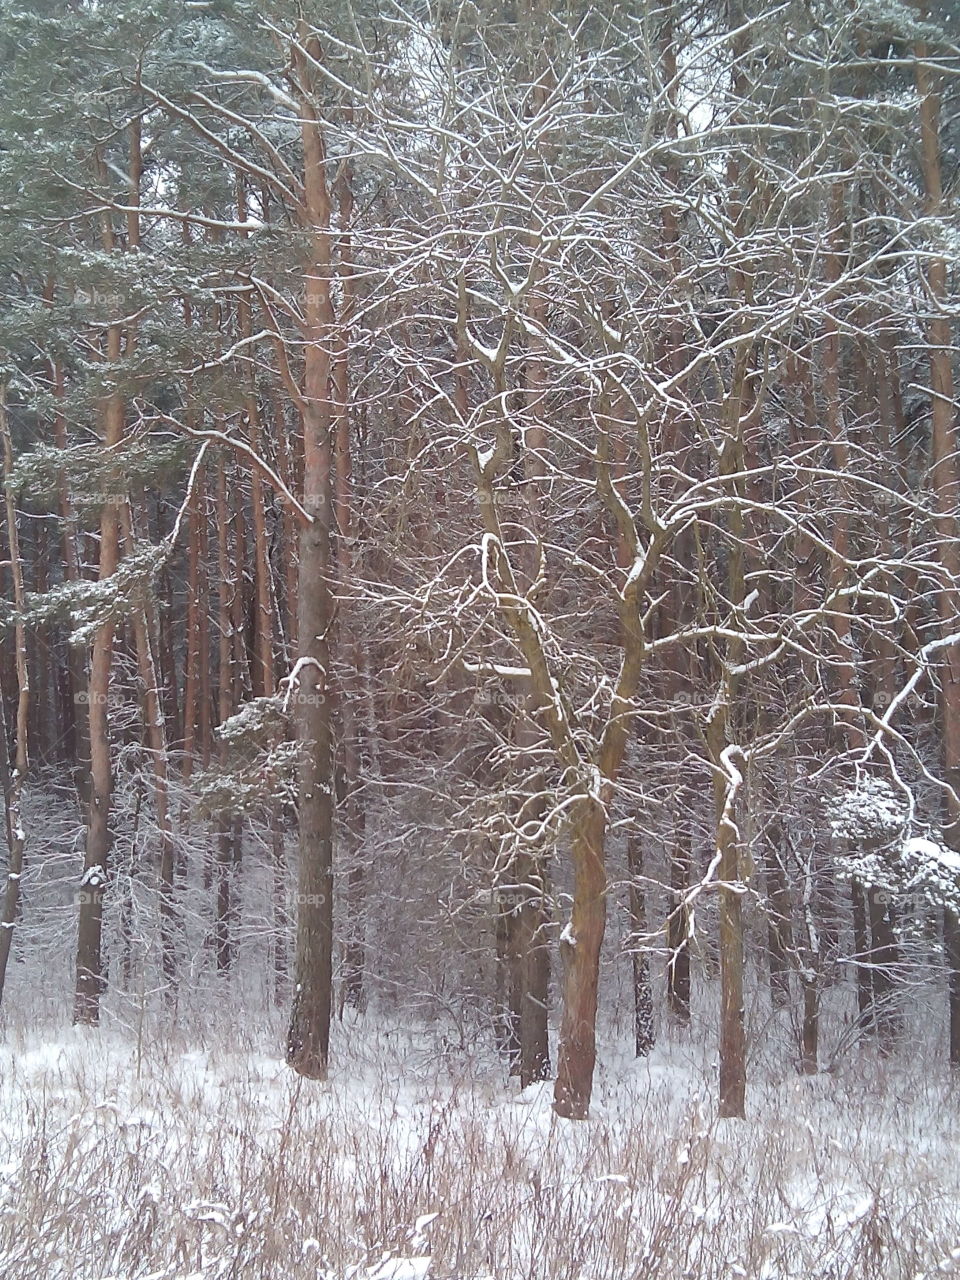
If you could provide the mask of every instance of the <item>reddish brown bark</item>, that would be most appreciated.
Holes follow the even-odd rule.
[[[112,790],[112,766],[108,711],[115,622],[110,615],[98,627],[94,640],[87,695],[91,764],[91,780],[84,867],[79,894],[79,911],[74,1022],[93,1025],[99,1021],[100,999],[105,980],[101,957],[103,898],[113,841],[109,827]],[[100,582],[107,579],[118,569],[120,536],[118,495],[109,495],[101,510],[99,573]],[[104,444],[109,449],[118,447],[124,430],[124,403],[119,393],[111,393],[102,406]],[[120,360],[122,339],[119,326],[113,324],[107,333],[106,358],[113,363]]]
[[[235,530],[231,517],[232,509],[228,491],[227,460],[221,455],[218,466],[216,500],[216,523],[218,538],[218,722],[221,726],[232,716],[237,706],[238,683],[236,622],[239,572],[233,537]],[[230,818],[222,816],[218,819],[214,940],[217,968],[226,973],[233,964],[233,928],[235,920],[233,885],[236,856],[235,826]],[[221,763],[226,763],[226,745],[220,744]]]
[[[932,430],[930,475],[937,511],[937,553],[945,574],[944,586],[937,595],[943,637],[954,635],[960,630],[960,552],[956,518],[960,486],[957,464],[958,439],[952,349],[952,327],[946,305],[949,298],[946,263],[942,257],[930,256],[926,261],[926,279],[931,303],[925,331],[929,350]],[[939,670],[941,749],[945,777],[951,788],[944,803],[944,835],[949,848],[960,853],[960,646],[955,642],[945,648]],[[917,45],[916,83],[920,97],[921,151],[928,217],[940,217],[944,205],[940,164],[940,98],[925,63],[927,46]],[[951,1065],[960,1069],[960,922],[952,908],[945,908],[945,949],[950,977],[949,1052]]]
[[[339,273],[342,301],[339,319],[334,331],[332,379],[334,402],[332,407],[335,468],[336,559],[341,600],[338,607],[345,676],[338,694],[342,726],[343,771],[345,792],[343,806],[344,858],[347,880],[347,917],[344,950],[344,1001],[355,1009],[362,1006],[365,962],[364,911],[366,880],[362,846],[365,822],[361,785],[361,741],[358,708],[361,697],[362,642],[349,597],[354,585],[357,526],[354,497],[349,365],[349,332],[353,308],[352,222],[353,218],[352,174],[349,166],[344,166],[337,183],[339,222]]]
[[[78,897],[79,908],[74,1023],[96,1024],[99,1020],[101,994],[106,984],[102,961],[103,894],[106,886],[111,850],[110,812],[113,779],[109,724],[110,679],[115,629],[115,620],[109,611],[95,633],[87,694],[89,723],[91,775],[84,867]],[[116,491],[107,493],[101,507],[99,561],[99,581],[104,582],[116,572],[120,556],[120,506],[125,497],[115,480],[109,479]],[[125,426],[125,403],[119,391],[112,391],[103,399],[100,409],[103,443],[108,453],[117,450],[123,438]],[[118,364],[123,353],[123,332],[116,322],[108,327],[103,358],[110,364]],[[117,247],[110,213],[101,213],[101,246],[109,254]],[[98,181],[106,178],[106,167],[98,152],[95,159]]]
[[[4,487],[7,542],[14,608],[18,611],[14,631],[17,690],[13,770],[8,765],[8,742],[5,719],[2,708],[3,693],[0,689],[0,777],[3,789],[8,858],[6,879],[0,912],[0,1003],[3,996],[14,931],[19,915],[26,840],[21,807],[22,791],[29,767],[28,736],[30,684],[27,660],[26,629],[22,616],[25,605],[24,577],[19,544],[15,495],[9,481],[13,466],[13,453],[7,417],[5,380],[0,379],[0,446]]]
[[[304,265],[304,311],[303,504],[311,520],[301,531],[300,552],[297,688],[301,753],[298,800],[300,845],[294,993],[287,1039],[287,1062],[301,1075],[322,1080],[327,1075],[332,1004],[333,914],[333,759],[329,704],[331,597],[332,450],[330,389],[332,328],[330,207],[323,128],[313,100],[314,73],[310,63],[323,57],[319,44],[301,22],[295,60],[304,161],[304,227],[310,239],[309,257]]]
[[[174,898],[175,845],[169,808],[168,747],[166,728],[159,690],[156,657],[156,627],[153,606],[144,586],[137,594],[131,616],[142,695],[143,729],[153,777],[154,812],[160,843],[159,877],[161,942],[161,967],[166,998],[173,997],[176,974],[176,912]],[[130,555],[136,550],[136,533],[130,503],[124,503],[120,510],[125,554]]]

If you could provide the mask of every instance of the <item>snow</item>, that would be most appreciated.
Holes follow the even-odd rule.
[[[834,836],[839,839],[861,840],[866,839],[889,839],[902,829],[907,819],[904,796],[899,793],[889,781],[872,775],[863,775],[858,780],[856,786],[844,792],[828,806],[828,818]]]
[[[934,864],[940,864],[952,873],[960,875],[960,854],[924,837],[913,837],[905,842],[903,851],[905,855],[922,859]]]
[[[750,1127],[711,1121],[712,1055],[691,1041],[665,1043],[646,1061],[635,1061],[618,1041],[604,1037],[593,1119],[584,1125],[558,1124],[551,1113],[549,1082],[515,1093],[492,1061],[466,1058],[445,1074],[433,1053],[416,1065],[415,1046],[429,1043],[427,1029],[401,1028],[380,1019],[377,1026],[340,1027],[330,1087],[299,1086],[276,1051],[192,1048],[151,1026],[139,1068],[132,1034],[120,1030],[58,1031],[55,1039],[22,1032],[0,1051],[0,1271],[52,1280],[142,1280],[146,1275],[226,1280],[238,1250],[282,1249],[274,1274],[297,1280],[513,1280],[569,1273],[544,1257],[566,1257],[570,1221],[591,1221],[593,1246],[574,1275],[619,1280],[625,1259],[665,1246],[666,1255],[648,1255],[654,1274],[676,1274],[673,1250],[722,1249],[729,1275],[767,1276],[772,1280],[820,1280],[833,1273],[853,1276],[878,1222],[899,1221],[925,1185],[930,1200],[920,1255],[931,1269],[949,1256],[952,1205],[960,1202],[960,1172],[949,1156],[957,1112],[947,1083],[863,1080],[861,1070],[812,1082],[754,1072]],[[51,1212],[29,1242],[38,1270],[26,1273],[3,1214],[36,1189],[28,1176],[41,1124],[45,1126]],[[81,1252],[91,1230],[109,1230],[118,1241],[141,1214],[155,1223],[147,1248],[190,1241],[189,1268],[150,1252],[135,1269],[118,1258],[107,1270]],[[754,1208],[750,1214],[732,1213],[727,1197],[746,1196]],[[752,1256],[740,1237],[752,1221],[756,1230]],[[285,1160],[291,1165],[285,1182],[273,1182]]]
[[[377,1267],[366,1272],[368,1280],[421,1280],[428,1275],[432,1258],[428,1257],[401,1257],[386,1259]]]
[[[192,64],[199,70],[221,82],[247,82],[257,84],[276,102],[296,115],[299,115],[298,105],[294,100],[264,74],[255,70],[246,70],[230,71],[211,67],[206,63],[197,61]]]
[[[494,456],[495,450],[495,446],[491,446],[490,448],[478,449],[477,455],[479,467],[482,475],[484,474]]]
[[[491,366],[495,366],[501,355],[501,346],[495,348],[487,346],[478,340],[474,334],[467,328],[466,336],[472,351],[477,356],[482,360]]]

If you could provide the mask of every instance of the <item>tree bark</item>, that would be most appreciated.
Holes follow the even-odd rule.
[[[495,1034],[498,1051],[509,1065],[510,1076],[518,1074],[520,1051],[519,1027],[520,1013],[517,995],[516,966],[511,950],[513,935],[511,931],[509,916],[514,907],[509,895],[498,894],[497,899],[495,927],[495,939],[497,958],[497,1000],[495,1020]]]
[[[517,880],[523,887],[523,898],[510,920],[518,935],[513,943],[518,963],[519,1009],[519,1069],[521,1087],[548,1079],[551,1071],[548,1028],[550,960],[548,947],[547,848],[525,846],[518,859]],[[526,520],[523,570],[531,589],[540,572],[543,552],[542,525],[543,484],[546,474],[547,433],[545,427],[547,380],[542,345],[537,337],[530,335],[523,372],[523,503]],[[536,722],[540,698],[531,680],[526,687],[525,706],[520,710],[516,736],[522,757],[533,753],[542,743],[543,731]],[[537,279],[529,293],[528,311],[535,330],[546,327],[547,303],[541,280]],[[542,75],[533,92],[533,104],[542,106],[547,82]],[[525,805],[534,821],[542,816],[545,804],[539,799]],[[536,773],[530,780],[530,790],[539,790],[545,781]]]
[[[790,901],[784,867],[781,858],[781,852],[777,845],[783,838],[779,823],[775,827],[775,841],[765,849],[764,871],[767,893],[768,926],[767,930],[768,946],[769,978],[772,1003],[775,1009],[787,1008],[790,997],[790,969],[789,956],[792,949]]]
[[[690,1022],[691,1004],[690,917],[686,899],[689,888],[691,853],[689,824],[678,816],[676,820],[673,848],[670,857],[670,900],[671,908],[667,923],[667,1003],[670,1014],[682,1026]]]
[[[628,872],[630,877],[629,892],[629,914],[632,939],[631,947],[634,997],[634,1030],[635,1052],[637,1057],[647,1057],[655,1045],[655,1032],[648,956],[643,941],[647,928],[646,896],[641,884],[643,872],[643,851],[640,834],[630,833],[627,845]]]
[[[719,1114],[721,1118],[743,1118],[745,1114],[746,1070],[746,1043],[744,1005],[744,936],[742,912],[739,834],[735,821],[734,794],[728,781],[718,775],[715,782],[717,821],[718,874],[720,882],[720,949],[721,985]]]
[[[221,726],[234,714],[237,704],[236,626],[239,567],[236,560],[230,499],[227,483],[227,459],[222,453],[218,465],[216,498],[218,545],[218,721]],[[236,859],[235,826],[230,818],[220,815],[218,822],[215,870],[215,914],[213,936],[217,968],[222,973],[228,972],[233,964],[234,887],[233,883]],[[226,762],[226,744],[220,743],[220,764]]]
[[[275,642],[275,602],[266,523],[266,496],[262,476],[256,467],[251,472],[251,504],[254,547],[254,574],[255,608],[253,689],[267,698],[276,694]],[[280,809],[272,805],[269,816],[272,870],[273,928],[270,942],[274,995],[278,1003],[284,997],[287,977],[287,955],[286,865]],[[251,351],[244,363],[245,405],[249,443],[255,454],[260,454],[263,434],[258,392]],[[237,325],[241,340],[249,341],[252,335],[252,308],[246,294],[239,294],[237,305]],[[245,178],[241,172],[237,176],[237,221],[244,224],[248,218]]]
[[[114,618],[108,615],[98,628],[94,639],[87,698],[90,737],[91,779],[84,868],[78,896],[79,911],[74,1012],[74,1023],[93,1025],[99,1022],[100,998],[106,982],[102,962],[103,897],[107,879],[112,843],[110,816],[113,777],[109,727],[110,678],[115,627]],[[104,582],[116,571],[119,561],[119,494],[109,494],[101,509],[99,579]],[[117,392],[108,396],[103,407],[104,443],[108,449],[115,449],[123,438],[125,405]],[[121,334],[119,326],[112,325],[107,336],[107,359],[115,364],[121,358]]]
[[[872,942],[871,956],[873,996],[878,1043],[882,1055],[887,1056],[893,1052],[902,1027],[902,1019],[897,1004],[897,972],[899,965],[899,947],[896,940],[892,907],[888,895],[872,887],[867,893],[867,904]]]
[[[573,819],[571,837],[571,854],[575,879],[574,900],[570,919],[561,936],[560,948],[564,972],[564,996],[554,1101],[554,1110],[563,1118],[584,1119],[588,1118],[596,1056],[596,1020],[599,984],[599,959],[605,931],[607,882],[604,857],[606,817],[603,805],[587,796],[577,804]]]
[[[74,780],[81,809],[87,809],[90,799],[91,763],[90,759],[86,656],[80,646],[70,645],[67,660],[71,702],[69,713],[74,745]],[[80,581],[80,565],[77,542],[77,524],[65,474],[61,471],[58,477],[58,504],[62,525],[64,575],[67,582],[74,583]],[[55,358],[51,363],[51,389],[58,406],[53,414],[54,440],[57,448],[65,453],[67,446],[66,419],[58,404],[67,396],[63,363]],[[51,286],[50,299],[52,304],[53,295]]]
[[[206,577],[202,543],[205,526],[203,507],[205,496],[205,468],[201,467],[197,474],[188,515],[187,587],[186,632],[184,648],[183,746],[182,776],[186,783],[191,777],[197,751],[198,726],[201,716],[202,663],[209,660],[209,654],[203,652],[202,626],[206,610]]]
[[[365,919],[366,874],[363,845],[365,818],[361,774],[361,735],[358,708],[362,694],[362,644],[356,618],[347,597],[354,585],[357,526],[354,499],[349,367],[350,349],[349,338],[353,306],[353,272],[351,226],[353,217],[352,174],[346,165],[337,180],[337,202],[340,222],[339,249],[339,273],[342,295],[341,312],[334,333],[332,384],[334,394],[333,425],[335,469],[336,555],[341,592],[339,634],[348,638],[344,647],[346,676],[340,693],[345,789],[343,823],[345,846],[347,914],[345,946],[344,1001],[356,1010],[362,1007],[366,958]]]
[[[329,712],[331,597],[330,593],[332,489],[330,376],[333,315],[331,296],[330,200],[326,177],[324,136],[312,97],[313,76],[308,59],[318,60],[323,56],[318,43],[300,23],[300,46],[295,57],[300,101],[305,193],[304,219],[312,244],[304,276],[305,350],[303,428],[304,450],[304,506],[311,519],[301,532],[300,553],[297,683],[301,753],[299,784],[300,859],[294,995],[287,1040],[287,1062],[302,1076],[323,1080],[327,1075],[332,1006],[334,793],[332,739]]]
[[[863,885],[855,878],[851,883],[851,903],[854,952],[856,968],[856,982],[859,1025],[866,1031],[872,1031],[875,1027],[873,986],[871,969],[872,953],[867,927],[866,901]]]
[[[2,459],[9,566],[13,585],[13,601],[17,616],[14,629],[17,689],[14,760],[12,773],[8,765],[8,743],[5,719],[0,706],[0,748],[8,856],[6,878],[0,918],[0,1004],[3,998],[7,970],[14,932],[20,914],[21,888],[26,839],[21,808],[22,791],[29,767],[28,747],[30,687],[26,642],[26,629],[22,614],[25,607],[24,575],[20,553],[15,496],[9,483],[13,465],[13,454],[6,407],[6,381],[0,377],[0,447]]]
[[[89,724],[91,775],[85,856],[78,900],[79,909],[75,993],[73,1019],[76,1024],[96,1025],[99,1020],[101,995],[105,987],[102,954],[103,903],[112,846],[110,815],[113,777],[109,727],[109,698],[115,622],[109,611],[94,637],[87,697]],[[99,579],[103,583],[115,573],[120,559],[120,505],[126,501],[126,492],[105,493],[100,522]],[[125,425],[125,405],[121,393],[113,390],[102,401],[103,441],[106,450],[116,452],[123,438]],[[104,357],[109,365],[119,365],[123,348],[122,326],[112,323],[107,332]],[[114,252],[116,245],[111,213],[101,212],[101,245],[107,254]],[[138,146],[131,157],[131,185],[136,181],[135,199],[139,192]],[[108,171],[99,152],[94,156],[98,180],[104,180]],[[136,215],[132,215],[135,234],[137,224]]]
[[[161,966],[165,995],[168,1000],[175,994],[177,917],[174,895],[175,845],[169,809],[168,746],[165,721],[159,693],[156,659],[156,635],[151,602],[143,589],[134,603],[132,622],[142,694],[142,709],[144,733],[153,775],[154,813],[160,840],[159,888],[160,892]],[[131,506],[128,501],[121,508],[125,553],[130,556],[136,549],[136,535]]]
[[[957,465],[958,443],[952,349],[953,345],[946,262],[941,256],[926,259],[926,277],[932,308],[925,330],[929,352],[932,429],[931,446],[931,479],[937,511],[938,555],[947,580],[937,597],[943,637],[956,633],[960,619],[960,553],[956,517],[960,487]],[[954,643],[944,650],[940,668],[941,750],[945,777],[951,788],[944,802],[944,839],[950,850],[960,853],[960,725],[960,645]],[[925,45],[917,44],[916,79],[920,102],[921,155],[928,217],[936,218],[942,215],[943,199],[940,160],[940,98],[925,63],[929,52]],[[960,1069],[960,973],[952,913],[947,909],[944,948],[949,974],[950,1065]]]
[[[948,987],[950,1014],[948,1032],[948,1044],[949,1060],[952,1066],[960,1068],[960,915],[950,907],[945,907],[943,925],[948,974]]]
[[[815,976],[805,971],[801,976],[801,983],[803,994],[802,1020],[800,1038],[800,1074],[815,1075],[819,1070],[819,1019],[820,985]]]

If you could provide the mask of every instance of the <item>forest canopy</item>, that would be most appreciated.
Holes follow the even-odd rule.
[[[626,974],[634,1051],[648,1056],[663,1025],[686,1027],[699,988],[718,1044],[720,1115],[744,1116],[752,1047],[784,1027],[797,1070],[828,1070],[842,1051],[894,1053],[917,1000],[942,1029],[940,1054],[960,1068],[960,542],[957,537],[958,13],[888,0],[625,3],[296,3],[238,0],[0,0],[0,426],[5,484],[1,687],[7,867],[0,932],[0,995],[55,937],[74,1022],[89,1026],[134,988],[169,1012],[187,978],[254,968],[287,1017],[286,1062],[300,1077],[325,1079],[338,1014],[402,1007],[488,1040],[523,1086],[552,1078],[557,1116],[588,1118],[603,1003]]]

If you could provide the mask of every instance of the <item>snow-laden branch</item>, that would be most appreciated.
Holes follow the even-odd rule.
[[[212,67],[204,61],[194,61],[187,64],[202,71],[216,81],[224,83],[251,83],[261,88],[275,101],[295,114],[299,112],[298,103],[263,73],[253,70],[225,70]]]
[[[313,517],[293,495],[282,479],[272,467],[245,441],[221,431],[195,428],[181,422],[168,414],[159,412],[152,415],[152,419],[165,423],[194,438],[220,444],[242,455],[292,508],[299,522],[304,525],[313,523]]]

